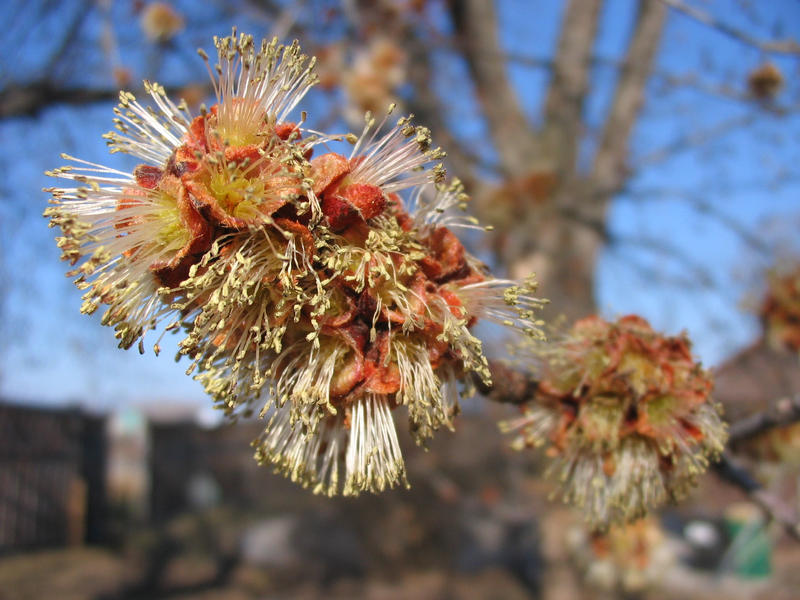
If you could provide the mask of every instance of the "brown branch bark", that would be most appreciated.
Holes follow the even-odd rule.
[[[639,5],[634,33],[628,47],[609,113],[603,128],[593,168],[594,179],[600,188],[612,192],[618,189],[628,177],[626,164],[630,137],[644,100],[645,85],[654,65],[667,12],[665,6],[656,0],[642,0]]]
[[[80,105],[98,102],[117,101],[119,97],[119,90],[115,88],[90,89],[84,88],[66,88],[43,81],[19,86],[12,86],[0,91],[0,119],[27,116],[34,116],[43,110],[51,106],[61,104],[69,104]],[[179,97],[182,88],[166,88],[167,93],[175,97]],[[144,90],[132,90],[135,94],[140,95],[144,94]]]
[[[118,96],[118,90],[108,89],[67,89],[52,85],[47,82],[37,82],[20,86],[12,86],[0,91],[0,118],[6,118],[24,116],[33,116],[49,106],[59,104],[86,104],[104,101],[115,100]]]
[[[497,17],[495,12],[494,3],[483,0],[452,0],[451,5],[451,14],[459,40],[459,46],[463,51],[476,88],[477,96],[489,125],[490,133],[504,170],[511,176],[523,174],[529,170],[531,162],[536,158],[538,151],[528,123],[515,92],[509,80],[504,63],[493,58],[500,54]]]
[[[800,394],[790,398],[784,398],[779,400],[772,406],[766,410],[734,422],[729,429],[729,443],[733,444],[750,439],[777,427],[781,427],[800,422]]]
[[[487,387],[479,378],[475,377],[474,381],[478,390],[490,401],[501,403],[519,405],[532,400],[538,387],[538,382],[528,375],[497,361],[490,361],[490,370],[493,384]]]
[[[589,87],[589,76],[592,59],[592,52],[597,30],[602,0],[569,0],[552,69],[552,74],[545,105],[544,127],[542,137],[549,156],[555,159],[555,169],[565,178],[575,172],[577,153],[583,130],[583,106]]]

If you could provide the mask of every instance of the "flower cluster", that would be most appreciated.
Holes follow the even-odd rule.
[[[344,92],[347,101],[342,112],[349,123],[358,123],[365,111],[375,112],[383,110],[388,105],[402,103],[398,91],[407,78],[408,55],[390,36],[383,33],[368,34],[366,42],[355,50],[352,55],[348,54],[345,44],[338,42],[321,47],[317,52],[317,72],[320,78],[320,88],[330,91],[339,88]],[[350,63],[350,67],[346,68],[346,63]]]
[[[147,38],[150,42],[159,43],[169,42],[173,38],[183,29],[185,24],[182,15],[177,12],[170,4],[162,2],[153,2],[146,5],[142,11],[141,18],[141,27]]]
[[[664,501],[681,496],[699,473],[706,469],[709,457],[722,451],[727,431],[719,416],[719,408],[708,399],[713,385],[709,375],[692,358],[686,337],[665,337],[655,333],[644,319],[630,315],[613,324],[594,316],[578,321],[562,340],[537,350],[539,384],[536,398],[523,408],[524,415],[503,424],[503,428],[520,432],[513,445],[517,448],[545,446],[551,462],[549,472],[558,479],[563,499],[580,507],[591,525],[601,527],[610,522],[633,520]]]
[[[781,72],[775,64],[767,62],[754,69],[748,74],[747,83],[749,91],[753,98],[763,101],[768,101],[774,99],[784,86],[784,78]]]
[[[795,351],[800,351],[800,266],[796,265],[792,268],[776,269],[770,271],[767,275],[767,292],[759,311],[767,339],[774,348],[784,348]]]
[[[421,444],[441,426],[451,426],[465,372],[490,380],[480,341],[469,331],[478,317],[494,320],[534,336],[541,335],[532,312],[541,302],[530,295],[536,284],[493,279],[463,247],[450,227],[478,227],[470,218],[457,212],[467,199],[459,182],[444,183],[440,149],[432,147],[429,131],[402,118],[392,127],[369,116],[362,134],[340,136],[353,145],[349,155],[317,151],[338,138],[307,130],[287,117],[315,81],[314,64],[295,44],[285,47],[235,35],[215,40],[219,63],[209,68],[218,102],[193,118],[184,104],[174,105],[159,85],[145,84],[155,106],[144,108],[131,94],[122,93],[114,131],[106,136],[113,152],[125,152],[145,162],[129,173],[78,160],[49,174],[74,182],[74,187],[52,188],[53,206],[45,212],[64,234],[57,240],[80,288],[85,289],[83,313],[106,306],[103,323],[114,327],[121,347],[144,346],[144,335],[153,330],[183,332],[179,352],[192,360],[189,369],[228,416],[259,414],[266,422],[264,434],[254,442],[257,457],[298,482],[326,494],[379,491],[406,481],[392,411],[405,406],[413,435]]]
[[[659,584],[665,578],[665,573],[676,561],[675,550],[670,546],[658,521],[649,516],[633,522],[613,527],[603,532],[587,532],[579,527],[569,531],[567,540],[574,560],[584,573],[588,584],[605,591],[622,591],[628,593],[640,593]]]
[[[343,87],[351,106],[352,118],[356,118],[358,112],[367,110],[376,111],[381,107],[398,101],[397,92],[407,77],[407,66],[408,58],[402,48],[389,37],[376,36],[371,39],[366,47],[355,53],[352,68],[345,73],[342,79]]]

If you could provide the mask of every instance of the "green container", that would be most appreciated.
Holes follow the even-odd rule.
[[[770,576],[772,572],[772,543],[760,512],[757,508],[751,507],[756,510],[732,510],[726,511],[725,526],[731,542],[723,563],[725,567],[740,576],[746,578],[765,578]]]

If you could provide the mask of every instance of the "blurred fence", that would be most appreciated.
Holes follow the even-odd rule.
[[[76,409],[54,409],[32,408],[0,403],[0,552],[36,547],[101,541],[104,537],[106,501],[105,471],[106,459],[105,418],[86,414]]]

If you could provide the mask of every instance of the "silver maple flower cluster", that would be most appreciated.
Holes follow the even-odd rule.
[[[215,40],[218,60],[213,67],[202,50],[216,92],[216,103],[193,117],[184,103],[174,104],[161,86],[145,82],[149,107],[123,91],[116,111],[115,130],[105,136],[112,152],[126,152],[142,162],[130,173],[66,156],[70,164],[48,173],[70,183],[49,189],[53,199],[45,214],[63,233],[57,240],[78,287],[85,291],[82,313],[103,309],[102,323],[114,328],[121,348],[143,347],[147,333],[180,332],[179,354],[191,362],[189,369],[228,416],[258,414],[264,421],[264,434],[254,442],[257,458],[318,493],[354,495],[364,491],[375,492],[407,482],[394,419],[398,408],[404,407],[413,436],[421,444],[442,426],[450,427],[469,372],[488,383],[490,376],[480,341],[470,332],[477,319],[487,319],[541,337],[533,279],[517,282],[493,278],[465,249],[451,228],[481,228],[463,212],[467,198],[459,181],[445,182],[441,150],[432,146],[430,132],[403,117],[392,124],[368,115],[361,135],[331,136],[305,128],[305,114],[297,121],[289,117],[316,79],[313,60],[303,54],[297,43],[282,47],[276,40],[256,44],[251,36],[235,34]],[[328,150],[335,140],[353,144],[348,156]]]

